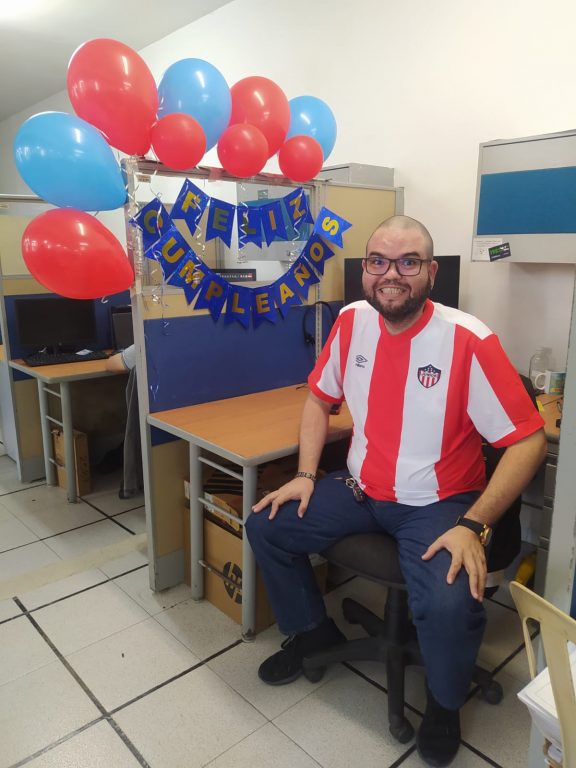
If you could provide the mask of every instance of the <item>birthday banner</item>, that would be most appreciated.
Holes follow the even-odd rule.
[[[130,222],[142,231],[144,255],[160,264],[166,281],[183,289],[188,305],[195,301],[194,309],[208,309],[215,322],[223,315],[225,324],[236,322],[247,328],[252,324],[256,328],[265,322],[274,323],[286,316],[290,307],[303,304],[307,298],[309,288],[320,281],[326,261],[335,254],[330,246],[343,247],[342,235],[352,224],[326,208],[321,208],[315,223],[310,211],[306,194],[300,187],[281,198],[259,204],[233,204],[212,198],[187,179],[184,183],[170,215],[157,197],[143,207]],[[268,247],[274,240],[289,240],[299,235],[305,224],[313,224],[312,232],[298,258],[285,274],[270,285],[249,288],[229,283],[209,268],[193,250],[175,225],[174,220],[184,220],[191,233],[195,233],[207,209],[206,241],[219,237],[229,248],[236,222],[239,248],[251,243],[261,248],[264,242]]]

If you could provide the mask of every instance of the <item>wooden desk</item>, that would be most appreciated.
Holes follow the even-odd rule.
[[[202,464],[207,462],[201,453],[203,449],[239,465],[241,472],[235,474],[223,466],[219,469],[241,480],[243,485],[243,523],[247,519],[256,500],[257,486],[257,465],[296,453],[298,449],[298,437],[301,412],[308,393],[306,385],[297,385],[233,398],[149,414],[148,423],[188,442],[190,467],[190,547],[192,596],[196,599],[203,598],[203,507]],[[252,639],[255,627],[255,562],[247,537],[243,536],[242,617],[242,634],[245,639]],[[330,416],[327,442],[332,442],[350,435],[353,423],[345,403],[339,416]]]
[[[77,381],[118,375],[105,369],[106,360],[95,360],[43,366],[29,366],[20,359],[10,361],[9,366],[37,379],[46,480],[48,485],[57,485],[54,455],[51,434],[51,422],[62,427],[64,443],[65,463],[67,474],[67,497],[69,502],[77,502],[76,481],[76,467],[74,451],[72,415],[69,383]],[[59,397],[61,402],[62,422],[48,415],[48,394]],[[58,385],[58,390],[51,389],[49,385]]]
[[[541,394],[536,397],[541,407],[539,410],[545,422],[544,426],[546,435],[549,442],[559,442],[560,429],[556,424],[557,420],[561,418],[561,411],[563,400],[563,396]]]

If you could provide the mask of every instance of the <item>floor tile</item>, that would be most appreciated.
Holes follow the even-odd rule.
[[[200,768],[266,723],[264,717],[226,685],[211,670],[200,668],[141,699],[115,714],[115,719],[149,764],[155,768]]]
[[[1,498],[2,505],[8,510],[40,538],[52,536],[103,519],[100,513],[81,501],[71,504],[66,501],[66,494],[63,488],[43,485]]]
[[[268,723],[238,743],[206,766],[206,768],[272,768],[319,768],[319,764],[277,729],[272,723]]]
[[[452,763],[450,763],[450,768],[487,768],[492,765],[469,749],[465,745],[461,745],[456,757]],[[401,763],[401,768],[423,768],[424,764],[415,751],[406,760]]]
[[[47,664],[54,662],[57,658],[49,646],[27,618],[23,618],[0,624],[0,647],[2,651],[0,655],[0,687],[8,682],[24,675]]]
[[[18,596],[27,610],[32,610],[41,606],[45,606],[60,599],[94,586],[107,580],[107,577],[98,569],[84,571],[61,580],[49,583],[41,587],[31,591],[23,593]]]
[[[95,724],[26,764],[26,768],[80,768],[134,768],[139,768],[140,763],[124,743],[109,723],[104,721]]]
[[[253,642],[243,642],[209,662],[208,666],[218,674],[221,678],[269,719],[273,719],[334,677],[342,669],[341,665],[333,665],[320,683],[312,684],[304,677],[287,686],[268,686],[260,680],[257,673],[259,665],[269,656],[279,650],[281,642],[285,639],[274,626],[258,635]]]
[[[63,559],[75,558],[95,549],[102,548],[132,535],[106,519],[91,525],[64,533],[46,540],[46,544]]]
[[[2,748],[0,752],[0,768],[7,768],[16,762],[34,753],[87,723],[99,717],[100,713],[59,661],[41,668],[0,687],[0,732],[2,736]]]
[[[523,634],[520,620],[516,612],[488,600],[485,603],[487,618],[487,624],[478,658],[479,664],[491,669],[501,663],[520,647],[523,643]],[[529,677],[524,681],[528,682]]]
[[[149,567],[144,567],[114,579],[114,583],[122,589],[151,615],[157,614],[180,603],[191,599],[190,588],[184,583],[171,588],[157,592],[152,591],[149,584]]]
[[[0,553],[38,540],[38,536],[5,508],[0,502]]]
[[[42,566],[61,561],[56,553],[43,542],[34,542],[23,547],[0,554],[0,583],[37,569]]]
[[[146,551],[142,551],[137,549],[119,558],[107,561],[98,567],[104,574],[110,578],[114,578],[133,570],[148,564],[148,557]]]
[[[114,516],[114,520],[119,522],[135,533],[145,533],[146,531],[145,507],[142,506],[135,509],[130,510]]]
[[[201,659],[205,658],[233,643],[241,638],[241,627],[223,613],[206,601],[200,601],[188,600],[158,614],[154,618]]]
[[[380,768],[391,764],[407,751],[409,745],[401,745],[388,733],[387,720],[387,695],[345,669],[341,674],[321,687],[274,720],[276,726],[315,760],[323,766],[331,768],[348,768],[352,765],[362,764],[362,768]]]
[[[22,612],[18,605],[11,599],[0,600],[0,622],[13,617],[17,616],[22,613]]]
[[[143,493],[128,499],[120,499],[118,496],[121,480],[121,473],[116,472],[109,475],[100,475],[94,474],[91,493],[83,496],[85,500],[95,507],[108,515],[115,515],[124,511],[135,508],[144,504],[144,497]]]
[[[8,494],[40,485],[45,485],[44,479],[40,479],[32,483],[21,483],[18,478],[16,463],[6,455],[0,456],[0,495]]]
[[[462,708],[462,736],[465,741],[493,760],[506,768],[526,768],[531,726],[528,710],[517,698],[517,693],[524,685],[502,671],[496,678],[503,688],[504,696],[500,704],[491,705],[476,696]]]
[[[153,619],[150,618],[116,633],[77,652],[67,656],[68,661],[102,704],[110,711],[198,663],[199,659]]]
[[[148,614],[121,590],[112,583],[107,583],[55,604],[34,612],[34,618],[61,653],[67,655],[148,618]]]

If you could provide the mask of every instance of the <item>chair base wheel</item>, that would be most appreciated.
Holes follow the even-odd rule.
[[[407,743],[413,739],[414,735],[414,728],[410,722],[404,717],[402,720],[389,726],[389,730],[392,736],[399,742],[403,744]]]
[[[492,705],[497,705],[502,701],[503,695],[503,690],[501,685],[497,681],[492,681],[488,686],[481,687],[480,694],[482,699]]]
[[[315,683],[320,681],[323,677],[326,671],[326,667],[317,667],[309,669],[304,668],[304,675],[310,682]]]

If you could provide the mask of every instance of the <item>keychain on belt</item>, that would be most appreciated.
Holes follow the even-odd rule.
[[[347,487],[349,487],[353,492],[355,501],[359,503],[364,502],[365,498],[364,492],[358,484],[355,478],[348,476],[346,477],[339,477],[335,478],[335,479],[344,481]]]

